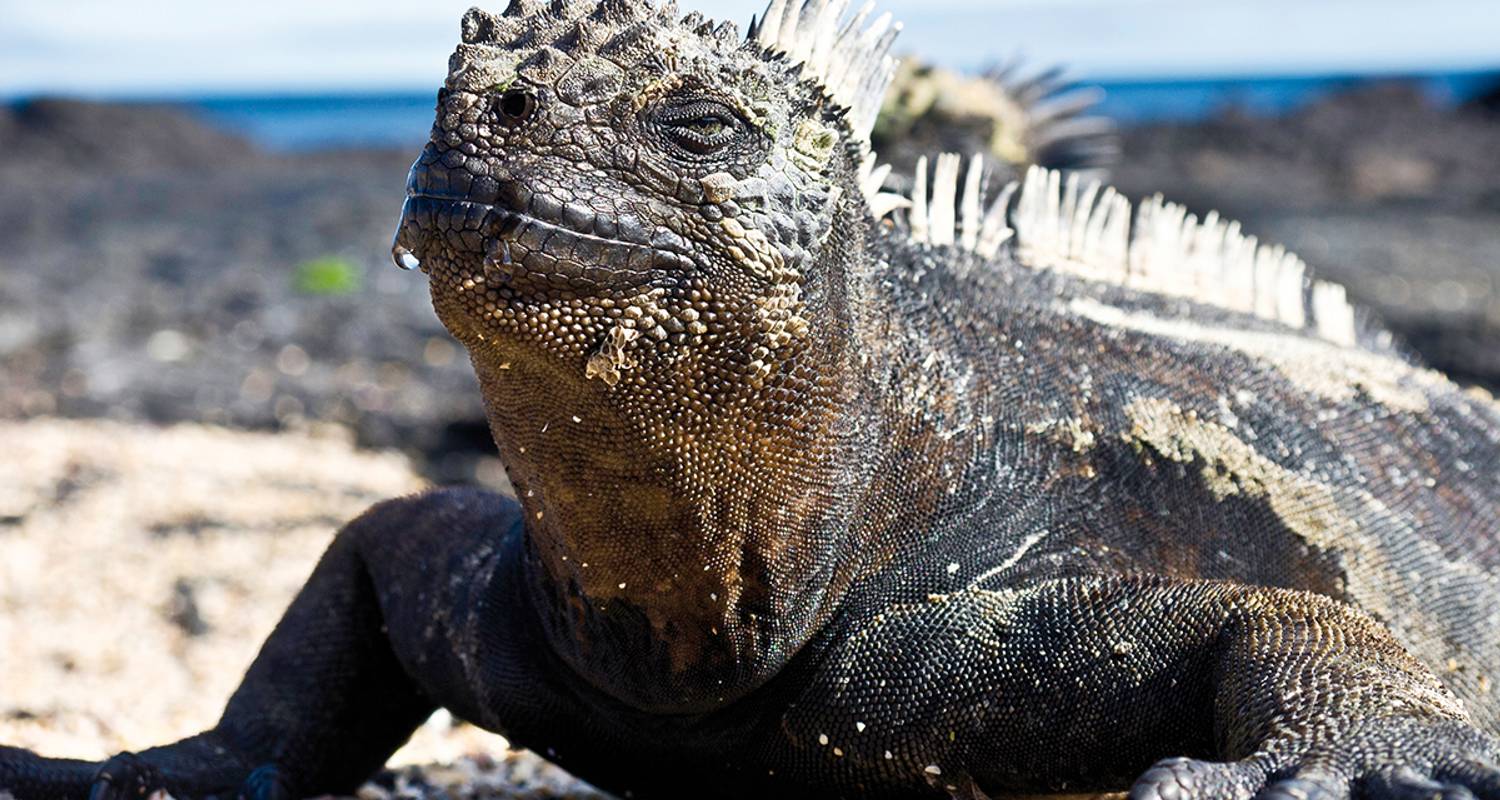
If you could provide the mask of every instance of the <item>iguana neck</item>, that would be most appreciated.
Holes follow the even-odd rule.
[[[826,622],[852,579],[851,525],[868,486],[869,451],[879,439],[878,405],[857,363],[853,322],[847,315],[847,264],[864,258],[862,229],[838,236],[837,264],[820,265],[841,280],[808,290],[808,335],[760,387],[734,386],[709,399],[699,392],[713,381],[681,365],[639,365],[662,390],[643,398],[586,378],[583,368],[521,344],[469,343],[495,437],[526,516],[531,590],[553,649],[603,691],[634,706],[659,711],[707,710],[748,692],[772,675]],[[705,414],[683,415],[684,403],[700,404]],[[851,215],[850,226],[867,224]]]

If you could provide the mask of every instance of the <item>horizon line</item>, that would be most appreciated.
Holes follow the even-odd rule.
[[[168,103],[226,99],[312,99],[357,98],[410,99],[436,92],[428,85],[405,82],[385,85],[356,83],[299,85],[275,84],[256,85],[229,83],[148,88],[140,87],[87,88],[63,87],[0,88],[0,103],[11,104],[38,99],[65,99],[87,101],[139,103],[162,102]],[[1281,81],[1336,82],[1430,81],[1455,78],[1481,80],[1493,77],[1500,86],[1500,63],[1483,65],[1422,67],[1409,69],[1385,67],[1366,69],[1275,69],[1262,71],[1234,70],[1194,73],[1146,71],[1092,76],[1069,71],[1064,73],[1066,83],[1082,86],[1184,85]],[[956,70],[977,75],[979,70]]]

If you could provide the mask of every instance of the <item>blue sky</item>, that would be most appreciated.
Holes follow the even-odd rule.
[[[1500,17],[1495,0],[1099,0],[888,0],[881,4],[907,23],[901,48],[957,66],[975,66],[1021,53],[1034,63],[1068,64],[1078,78],[1385,72],[1500,68]],[[92,95],[166,95],[211,92],[291,92],[341,90],[425,90],[437,84],[456,36],[458,16],[475,0],[254,0],[250,2],[206,3],[201,0],[155,0],[127,3],[116,0],[0,0],[0,96],[55,91]],[[756,0],[681,0],[681,6],[743,23],[764,4]]]

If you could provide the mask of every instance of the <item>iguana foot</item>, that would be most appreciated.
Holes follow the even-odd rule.
[[[293,782],[283,769],[271,764],[263,765],[249,772],[236,791],[222,792],[203,787],[223,779],[223,775],[203,776],[209,783],[192,786],[198,782],[190,778],[168,779],[158,767],[139,754],[123,752],[107,760],[98,768],[88,795],[89,800],[142,800],[159,796],[159,792],[178,798],[206,796],[230,800],[294,800],[298,796]],[[232,780],[223,783],[233,785]]]
[[[294,800],[298,795],[288,775],[275,765],[263,765],[249,772],[234,791],[226,791],[212,787],[234,786],[239,779],[232,777],[235,769],[232,765],[214,765],[195,775],[187,772],[169,777],[168,773],[180,771],[169,768],[165,770],[141,754],[125,752],[116,755],[104,762],[97,770],[88,791],[88,800],[144,800],[165,795],[177,798],[213,797],[222,800]],[[165,754],[157,750],[158,756]]]
[[[1311,745],[1292,757],[1261,755],[1237,762],[1220,763],[1182,758],[1168,759],[1157,763],[1137,780],[1129,795],[1130,800],[1343,800],[1354,797],[1366,800],[1500,800],[1500,741],[1461,721],[1435,721],[1372,719],[1336,737],[1334,743]]]

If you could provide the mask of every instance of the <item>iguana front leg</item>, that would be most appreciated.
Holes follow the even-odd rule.
[[[1103,578],[1050,581],[1022,589],[969,589],[887,609],[864,619],[782,724],[803,760],[811,750],[827,769],[873,765],[894,782],[916,778],[956,796],[1131,788],[1138,800],[1186,800],[1468,797],[1500,798],[1500,742],[1473,726],[1462,703],[1370,617],[1328,598],[1303,592],[1211,582]]]
[[[454,646],[464,640],[457,630],[467,604],[454,602],[454,592],[481,591],[517,516],[513,502],[480,492],[446,491],[381,504],[347,526],[335,540],[262,649],[214,729],[171,745],[117,756],[101,764],[45,758],[15,748],[0,748],[0,797],[8,792],[19,800],[71,798],[142,798],[161,788],[180,800],[212,796],[271,800],[350,792],[377,770],[442,700],[462,709],[467,703]],[[421,670],[407,669],[420,660]]]
[[[1430,670],[1402,648],[1385,628],[1358,610],[1315,594],[1258,588],[1237,588],[1210,602],[1224,609],[1209,681],[1214,696],[1214,745],[1210,759],[1172,758],[1157,764],[1135,783],[1132,798],[1270,798],[1290,800],[1326,800],[1354,796],[1376,798],[1500,798],[1500,741],[1476,728],[1459,699],[1450,693]]]

